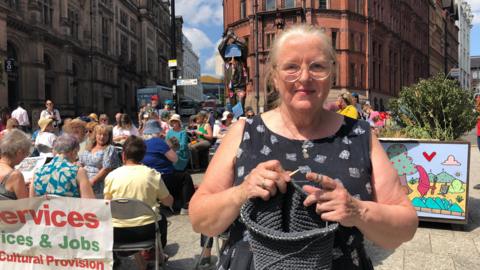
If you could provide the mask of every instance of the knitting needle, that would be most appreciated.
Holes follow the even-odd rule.
[[[289,174],[290,177],[297,173],[299,170],[300,172],[300,168],[298,168],[298,169],[294,171]]]

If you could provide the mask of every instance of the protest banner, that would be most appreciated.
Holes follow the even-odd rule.
[[[62,269],[77,270],[96,269],[100,270],[112,269],[113,261],[112,249],[113,245],[113,229],[111,219],[110,202],[103,200],[74,198],[66,197],[37,197],[18,200],[8,200],[0,201],[0,270],[51,269]]]

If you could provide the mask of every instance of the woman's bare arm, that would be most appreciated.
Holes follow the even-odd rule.
[[[234,175],[234,166],[236,153],[240,143],[245,122],[243,121],[237,121],[230,129],[226,136],[222,140],[222,142],[210,163],[206,172],[202,183],[190,201],[189,213],[192,226],[194,230],[210,236],[217,235],[225,231],[228,227],[238,216],[241,205],[246,201],[246,197],[244,193],[239,191],[239,187],[233,187]]]

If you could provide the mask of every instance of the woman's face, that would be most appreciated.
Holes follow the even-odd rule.
[[[275,66],[273,77],[275,88],[279,91],[281,102],[285,104],[289,107],[302,110],[321,108],[330,91],[332,72],[332,59],[328,56],[324,47],[324,42],[318,37],[313,36],[307,39],[299,37],[288,40],[284,44],[277,52],[278,60]],[[297,80],[290,82],[292,79],[287,77],[291,66],[301,66],[300,73]],[[313,78],[312,73],[319,69],[330,69],[330,74],[324,78],[317,80]]]
[[[340,109],[342,109],[346,107],[346,103],[343,98],[339,96],[337,99],[337,104]]]
[[[96,144],[102,146],[106,145],[109,139],[109,135],[108,132],[104,131],[100,131],[98,132],[97,132],[95,137],[96,141]]]
[[[173,129],[179,129],[181,127],[180,122],[175,120],[176,121],[171,121],[170,123]]]

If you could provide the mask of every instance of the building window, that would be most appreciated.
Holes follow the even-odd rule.
[[[354,39],[354,33],[350,33],[350,37],[349,42],[350,43],[349,47],[351,51],[356,51]]]
[[[356,85],[355,84],[355,64],[351,63],[350,65],[349,78],[349,84],[353,89]]]
[[[119,13],[120,18],[120,22],[123,26],[128,27],[128,16],[126,12],[122,10],[120,10],[120,15]]]
[[[9,7],[13,9],[20,10],[20,0],[5,0],[8,4]]]
[[[149,74],[154,74],[154,54],[153,50],[149,49],[147,49],[147,72],[151,73]]]
[[[336,49],[337,49],[337,39],[338,29],[333,29],[332,28],[331,33],[332,40],[331,40],[333,48]]]
[[[79,12],[76,10],[72,9],[68,9],[68,22],[70,26],[70,34],[74,39],[78,39],[79,37]]]
[[[42,20],[43,24],[48,25],[52,25],[53,11],[52,0],[41,0],[39,1],[40,5],[42,14]]]
[[[122,34],[120,36],[120,54],[121,58],[127,59],[128,55],[128,37],[126,35]]]
[[[319,9],[327,9],[328,7],[328,1],[326,0],[319,0]]]
[[[284,2],[285,8],[294,8],[295,6],[295,0],[285,0],[285,4]]]
[[[266,0],[266,11],[268,11],[275,10],[276,6],[276,0]]]
[[[133,19],[135,18],[130,18],[130,30],[135,33],[136,33],[137,29],[137,24],[135,20]]]
[[[275,39],[275,33],[267,33],[266,36],[266,48],[270,48],[273,43]]]
[[[110,24],[108,18],[102,18],[102,49],[104,53],[108,54],[109,48],[109,34]]]
[[[246,17],[246,0],[241,0],[240,3],[240,18],[242,19]]]
[[[131,43],[130,50],[130,64],[132,68],[132,69],[136,70],[137,58],[137,45],[136,43],[132,41]]]
[[[360,67],[360,83],[359,87],[362,88],[364,87],[364,83],[365,73],[364,64],[361,64]]]

